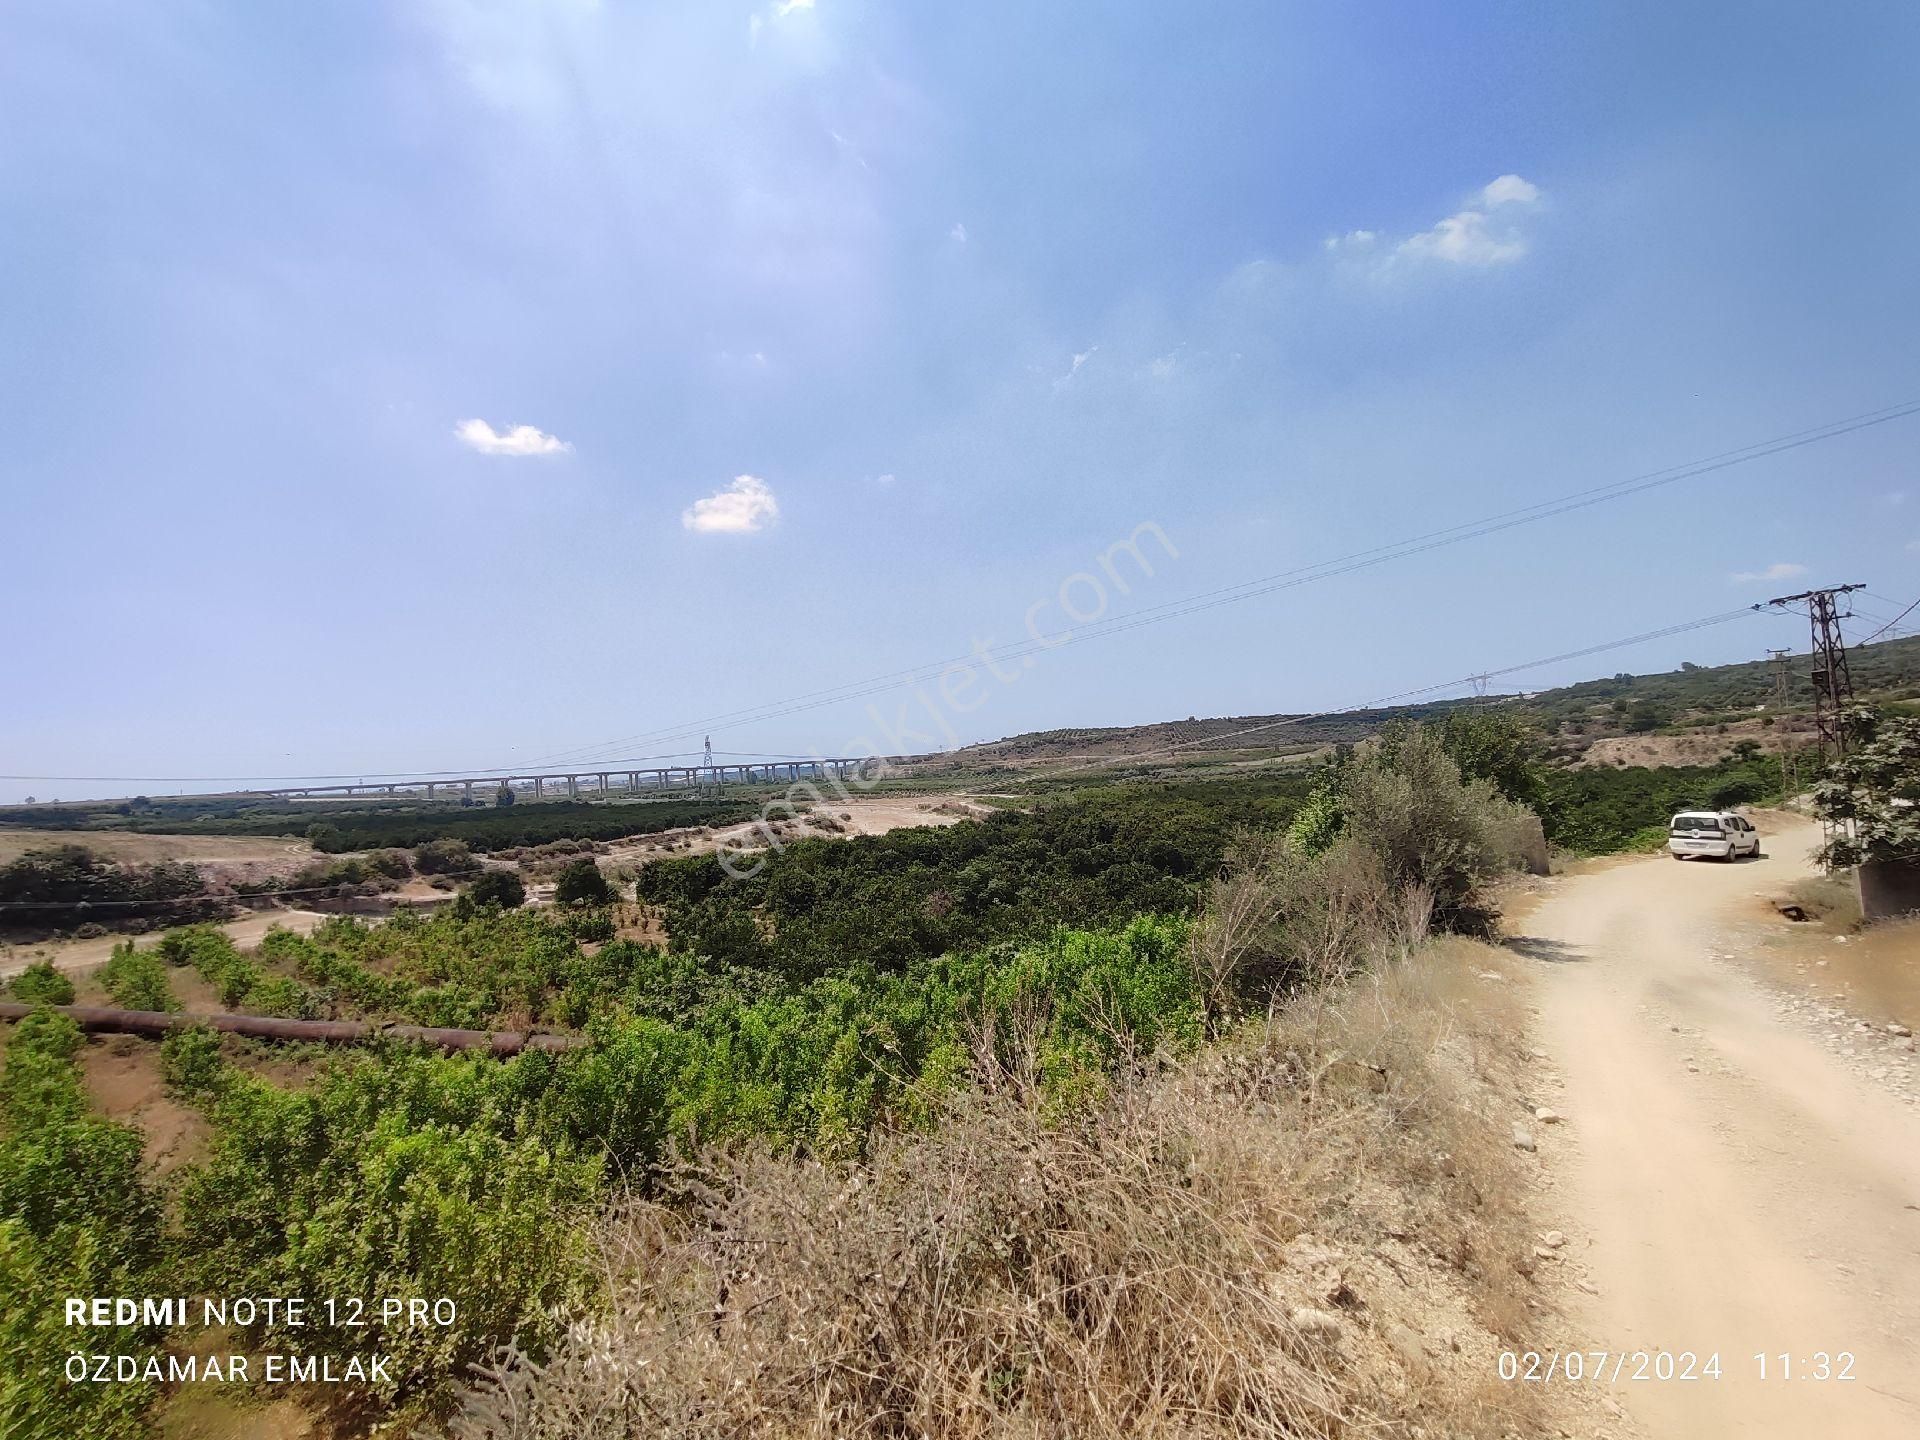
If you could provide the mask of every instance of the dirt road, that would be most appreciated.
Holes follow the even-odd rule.
[[[1779,894],[1805,873],[1818,829],[1798,822],[1765,833],[1766,858],[1727,865],[1649,857],[1561,880],[1511,943],[1539,963],[1540,1045],[1561,1083],[1543,1077],[1540,1101],[1566,1118],[1533,1127],[1568,1242],[1559,1254],[1571,1310],[1596,1350],[1692,1351],[1720,1356],[1721,1380],[1621,1382],[1607,1391],[1657,1440],[1831,1436],[1859,1440],[1920,1435],[1920,1112],[1913,1108],[1903,1041],[1863,1033],[1896,1057],[1873,1081],[1832,1052],[1741,963],[1742,948],[1776,920],[1755,894]]]

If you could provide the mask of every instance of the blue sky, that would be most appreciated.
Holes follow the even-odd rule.
[[[1920,396],[1920,182],[1909,152],[1920,121],[1920,13],[1909,6],[1164,5],[590,4],[113,5],[25,0],[0,15],[0,485],[8,523],[0,586],[0,772],[144,777],[368,773],[697,749],[701,719],[1025,638],[1028,609],[1057,636],[1062,581],[1092,575],[1111,617]],[[1711,613],[1804,584],[1861,579],[1902,605],[1920,591],[1920,416],[1556,520],[1037,656],[948,713],[952,736],[1346,704]],[[1756,619],[1529,676],[1528,684],[1753,656],[1803,639],[1798,622]],[[710,729],[721,751],[839,753],[879,732],[866,699]],[[1178,551],[1118,594],[1096,558],[1150,521]],[[124,789],[0,780],[0,796]]]

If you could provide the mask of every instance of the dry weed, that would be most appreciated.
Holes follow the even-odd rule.
[[[1298,997],[1186,1065],[1117,1089],[1099,1110],[1050,1124],[1010,1086],[966,1099],[934,1133],[888,1138],[857,1168],[779,1159],[760,1153],[706,1154],[662,1203],[634,1203],[605,1225],[606,1310],[578,1324],[546,1362],[507,1356],[470,1395],[453,1429],[470,1440],[600,1437],[1103,1437],[1491,1435],[1532,1428],[1531,1398],[1494,1381],[1498,1336],[1519,1337],[1527,1325],[1527,1226],[1515,1200],[1522,1187],[1487,1085],[1512,1046],[1513,1014],[1454,1003],[1449,988],[1468,942],[1447,941],[1330,990]]]

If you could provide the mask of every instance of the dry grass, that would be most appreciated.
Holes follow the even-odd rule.
[[[934,1133],[890,1138],[852,1169],[741,1153],[705,1155],[667,1203],[635,1203],[606,1225],[607,1311],[573,1330],[545,1365],[510,1356],[470,1396],[453,1429],[461,1437],[962,1437],[1489,1436],[1535,1429],[1537,1397],[1494,1380],[1500,1338],[1523,1339],[1530,1322],[1530,1235],[1516,1198],[1525,1192],[1495,1094],[1518,1037],[1517,1002],[1478,986],[1472,1007],[1452,999],[1496,951],[1448,940],[1327,991],[1300,997],[1189,1062],[1117,1087],[1105,1107],[1052,1125],[1011,1097],[972,1095]]]
[[[1863,919],[1857,879],[1851,870],[1832,875],[1823,875],[1798,881],[1791,888],[1791,898],[1812,916],[1837,928],[1850,930],[1859,928]]]

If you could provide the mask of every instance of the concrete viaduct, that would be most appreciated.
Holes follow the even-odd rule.
[[[561,786],[569,799],[577,799],[582,791],[604,797],[614,793],[616,780],[624,793],[722,783],[773,783],[855,776],[871,761],[865,759],[825,758],[813,760],[632,769],[545,772],[510,775],[442,777],[324,785],[302,785],[258,790],[249,793],[282,797],[422,793],[429,799],[458,790],[470,802],[477,786],[489,797],[503,785],[518,789],[529,786],[535,799],[545,799],[551,784],[557,794]]]

